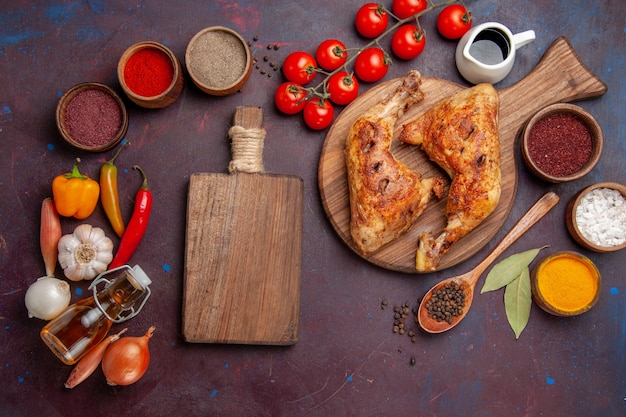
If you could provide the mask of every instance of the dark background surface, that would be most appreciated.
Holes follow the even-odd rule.
[[[626,65],[625,6],[621,0],[585,1],[467,1],[477,23],[493,20],[509,26],[514,33],[534,28],[538,39],[519,50],[514,70],[496,88],[513,85],[535,66],[552,40],[562,35],[568,38],[584,63],[609,86],[605,96],[579,103],[597,118],[607,139],[600,164],[586,177],[571,184],[551,185],[532,178],[516,154],[519,183],[515,203],[508,220],[495,238],[474,257],[446,271],[421,276],[387,271],[360,259],[338,238],[323,211],[317,186],[317,164],[326,133],[307,130],[300,117],[279,115],[272,102],[273,92],[283,78],[278,72],[270,78],[256,70],[241,92],[219,99],[202,93],[187,80],[179,100],[163,110],[146,110],[126,101],[130,122],[127,137],[132,144],[117,160],[124,216],[128,220],[140,178],[130,167],[137,163],[146,170],[154,195],[153,214],[146,236],[131,262],[140,264],[153,280],[153,296],[139,316],[126,324],[131,335],[142,335],[151,324],[158,328],[150,344],[152,359],[148,372],[138,383],[125,388],[107,386],[100,370],[71,392],[62,387],[71,369],[59,362],[38,338],[43,321],[28,318],[23,300],[26,289],[44,272],[38,243],[41,200],[50,194],[52,177],[69,170],[75,157],[83,158],[82,169],[96,179],[101,165],[113,153],[89,154],[74,150],[62,143],[53,118],[59,95],[77,83],[97,80],[121,92],[116,75],[117,61],[126,48],[137,41],[152,40],[168,45],[183,63],[186,46],[195,33],[208,26],[221,25],[237,30],[247,41],[259,36],[252,48],[254,54],[280,63],[290,51],[314,51],[320,41],[334,36],[353,48],[366,44],[353,29],[353,16],[363,1],[168,1],[117,2],[93,1],[4,1],[0,7],[0,307],[1,331],[0,416],[96,416],[181,415],[190,416],[624,416],[626,411],[626,320],[623,252],[596,255],[581,248],[569,237],[564,224],[565,205],[577,191],[597,181],[625,182],[626,137],[623,70]],[[225,172],[230,156],[227,132],[237,105],[262,106],[266,119],[265,169],[269,172],[302,176],[305,184],[305,198],[300,341],[290,347],[187,344],[180,335],[186,202],[189,174],[196,172]],[[507,251],[504,256],[548,244],[544,255],[560,250],[576,250],[594,259],[604,278],[600,302],[588,314],[570,319],[555,318],[533,306],[528,326],[517,341],[507,322],[501,291],[476,296],[470,315],[449,333],[431,336],[418,330],[416,342],[392,333],[392,309],[381,310],[381,302],[417,304],[417,299],[438,280],[465,272],[477,264],[541,195],[552,189],[562,198],[558,206]],[[423,55],[411,62],[395,61],[385,79],[400,77],[410,69],[465,85],[454,65],[455,42],[442,39],[435,29],[436,10],[420,19],[429,39]],[[100,206],[87,221],[114,235]],[[72,286],[72,301],[85,297],[88,283]],[[63,232],[68,234],[81,222],[62,218]],[[278,43],[281,49],[267,52],[266,45]]]

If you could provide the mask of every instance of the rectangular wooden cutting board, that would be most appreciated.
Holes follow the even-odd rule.
[[[298,342],[299,324],[303,207],[303,181],[300,177],[257,172],[235,172],[230,174],[212,173],[191,174],[188,197],[182,323],[183,336],[187,342],[288,345]],[[260,127],[262,120],[261,108],[240,106],[235,113],[235,125],[254,128]]]

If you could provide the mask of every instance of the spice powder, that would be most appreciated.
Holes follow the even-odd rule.
[[[66,108],[64,117],[65,127],[73,140],[85,146],[101,146],[105,145],[115,138],[119,131],[122,123],[122,112],[116,100],[107,93],[103,91],[95,89],[90,89],[78,93],[69,103]]]
[[[124,80],[131,91],[138,95],[146,97],[152,97],[157,96],[165,91],[171,84],[174,77],[174,69],[171,60],[163,51],[152,48],[145,48],[137,51],[129,58],[124,68]]]
[[[208,31],[197,38],[191,46],[190,53],[190,66],[191,70],[197,79],[203,84],[209,87],[220,88],[228,87],[232,85],[244,74],[246,66],[246,52],[244,46],[235,36],[223,31]]]
[[[598,277],[593,267],[584,260],[565,254],[551,259],[539,269],[537,281],[538,289],[546,302],[555,308],[565,312],[574,312],[586,307],[593,301],[598,290]]]
[[[574,174],[582,168],[590,158],[593,150],[593,145],[591,136],[584,122],[574,115],[567,113],[555,113],[546,116],[537,122],[531,129],[528,140],[528,148],[530,157],[540,170],[554,177],[563,177]]]

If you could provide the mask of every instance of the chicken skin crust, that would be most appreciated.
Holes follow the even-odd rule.
[[[362,254],[368,254],[376,251],[408,230],[425,209],[433,195],[442,196],[446,181],[444,177],[422,179],[421,175],[396,159],[390,151],[395,125],[399,117],[407,108],[423,99],[423,94],[420,90],[421,77],[418,71],[410,71],[394,92],[372,107],[356,120],[349,131],[346,144],[346,157],[350,202],[350,232],[355,245]]]
[[[498,127],[499,96],[491,84],[479,84],[442,100],[417,119],[404,125],[400,137],[401,142],[420,146],[431,159],[447,172],[451,179],[446,207],[447,225],[441,234],[435,238],[431,232],[425,232],[420,236],[416,257],[416,269],[422,273],[435,270],[452,245],[475,228],[494,211],[499,201],[501,189],[500,146]]]

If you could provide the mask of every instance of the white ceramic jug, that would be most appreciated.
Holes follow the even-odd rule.
[[[517,49],[535,39],[535,32],[530,30],[513,35],[507,27],[497,22],[486,22],[471,29],[461,38],[457,46],[455,57],[458,70],[467,81],[476,84],[485,82],[494,84],[505,78],[511,70],[513,66]]]

